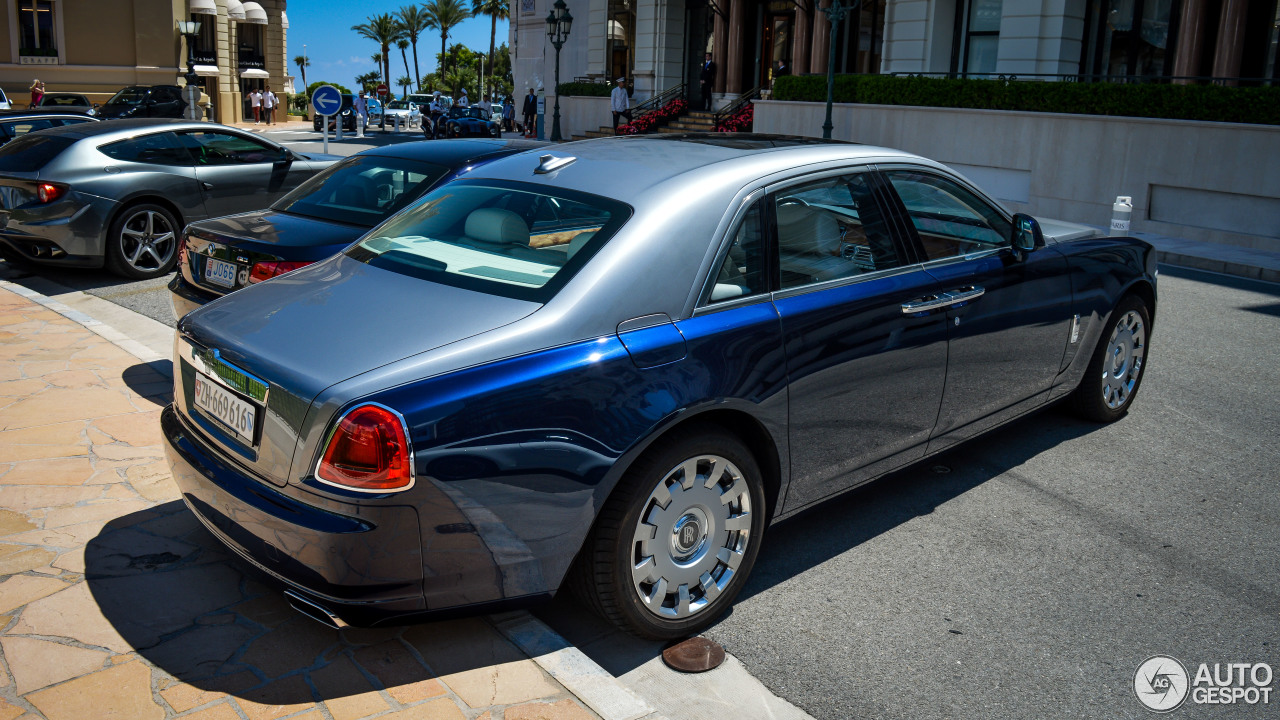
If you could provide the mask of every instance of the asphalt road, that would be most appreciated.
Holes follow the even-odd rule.
[[[732,613],[705,634],[721,643],[770,689],[818,718],[1149,718],[1133,694],[1134,671],[1150,655],[1171,654],[1195,674],[1200,663],[1268,663],[1278,674],[1270,686],[1280,695],[1280,507],[1277,491],[1280,367],[1280,286],[1164,268],[1146,379],[1129,416],[1107,427],[1084,423],[1055,407],[771,529],[752,577]],[[1280,696],[1268,706],[1193,706],[1189,699],[1176,717],[1275,718]]]

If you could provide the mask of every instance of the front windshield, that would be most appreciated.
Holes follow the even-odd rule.
[[[409,105],[407,101],[403,100],[396,100],[388,103],[388,109],[408,109]]]
[[[361,262],[433,282],[545,303],[630,216],[629,207],[617,201],[589,194],[503,181],[454,181],[435,190],[345,252],[348,256]]]
[[[331,166],[285,196],[273,206],[274,210],[366,227],[372,227],[413,201],[448,173],[448,168],[434,164],[374,155],[358,155]]]
[[[126,87],[114,95],[107,103],[109,105],[139,105],[145,102],[149,92],[146,88],[132,87]]]

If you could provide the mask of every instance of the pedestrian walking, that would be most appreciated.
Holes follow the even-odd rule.
[[[277,96],[272,92],[269,83],[265,88],[265,92],[263,96],[263,112],[266,119],[266,123],[270,125],[274,123],[274,118],[275,110],[278,104]]]
[[[626,80],[624,76],[616,79],[616,86],[613,90],[610,97],[610,102],[613,120],[613,128],[616,135],[620,117],[625,117],[628,123],[632,120],[632,112],[629,107],[630,98],[625,85]]]
[[[525,137],[532,137],[536,131],[537,97],[533,87],[529,87],[527,96],[524,99],[522,108],[523,124],[523,133]]]
[[[503,121],[504,129],[509,132],[514,131],[514,103],[513,98],[507,98],[507,101],[503,105]]]
[[[702,109],[706,111],[712,110],[712,96],[716,74],[716,65],[712,59],[712,53],[709,52],[705,54],[705,61],[700,71],[700,84]]]
[[[35,78],[30,88],[31,101],[30,108],[34,108],[39,106],[45,92],[45,86],[43,82],[37,78]]]
[[[263,97],[260,89],[254,89],[250,94],[250,103],[255,125],[259,124],[261,116],[261,110]]]
[[[353,110],[356,114],[356,120],[362,134],[367,131],[368,121],[368,102],[366,96],[366,92],[362,90],[359,93],[353,104]]]

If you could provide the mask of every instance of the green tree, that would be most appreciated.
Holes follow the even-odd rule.
[[[446,51],[446,44],[451,30],[470,17],[470,12],[461,4],[460,0],[430,0],[422,5],[428,19],[428,27],[439,31],[441,35],[441,57],[443,62]],[[447,70],[443,65],[437,68],[437,73],[443,73]]]
[[[369,91],[376,87],[382,80],[382,76],[379,72],[375,70],[356,76],[355,81],[361,90]]]
[[[414,81],[413,78],[406,74],[398,79],[396,85],[402,88],[402,96],[407,99],[408,89],[414,85]]]
[[[487,67],[492,76],[495,58],[496,21],[509,19],[509,0],[471,0],[471,12],[473,16],[488,16],[491,21],[491,30],[489,50],[487,58]]]
[[[317,88],[323,85],[331,85],[337,89],[342,93],[347,94],[352,94],[351,90],[345,86],[337,82],[317,81],[307,86],[306,91],[306,96],[309,100],[311,96]]]
[[[352,30],[362,37],[375,41],[380,45],[381,53],[381,61],[380,66],[383,71],[382,78],[389,81],[390,75],[390,63],[389,56],[390,46],[397,41],[403,31],[391,14],[383,13],[368,18],[368,22],[353,26]]]
[[[397,48],[401,51],[403,63],[404,61],[406,76],[409,72],[407,57],[405,52],[409,45],[408,39],[402,38],[397,41]]]
[[[300,54],[293,59],[294,63],[299,67],[303,86],[307,86],[306,75],[306,68],[310,66],[309,58]]]
[[[409,5],[399,9],[396,14],[396,20],[402,31],[403,38],[408,40],[411,46],[414,59],[414,77],[417,85],[421,85],[421,79],[419,71],[418,57],[416,45],[421,35],[429,28],[428,17],[423,8],[417,5]]]

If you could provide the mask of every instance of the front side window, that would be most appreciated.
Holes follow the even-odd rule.
[[[50,119],[37,119],[35,120],[24,120],[5,124],[5,131],[12,137],[20,137],[33,131],[46,129],[55,126],[55,121]]]
[[[274,210],[368,227],[372,227],[413,201],[445,175],[449,170],[442,166],[396,158],[372,155],[354,157],[331,166],[289,193],[273,206]]]
[[[912,222],[916,229],[928,260],[942,259],[995,248],[1009,247],[1011,226],[999,211],[956,182],[929,173],[900,170],[887,172],[890,182],[905,206]]]
[[[425,280],[537,302],[547,301],[631,215],[626,204],[598,196],[517,183],[466,180],[452,182],[434,190],[346,252],[349,257],[364,263]]]
[[[101,146],[99,151],[114,159],[129,162],[184,166],[192,165],[190,154],[179,144],[173,133],[161,132],[132,138]]]
[[[280,150],[243,136],[222,132],[211,132],[199,131],[182,133],[178,135],[182,144],[187,148],[197,165],[205,166],[273,163],[280,160],[282,154]]]
[[[904,264],[887,223],[872,192],[869,175],[856,173],[806,183],[777,192],[774,197],[778,242],[778,263],[781,288],[793,287],[897,267]]]

